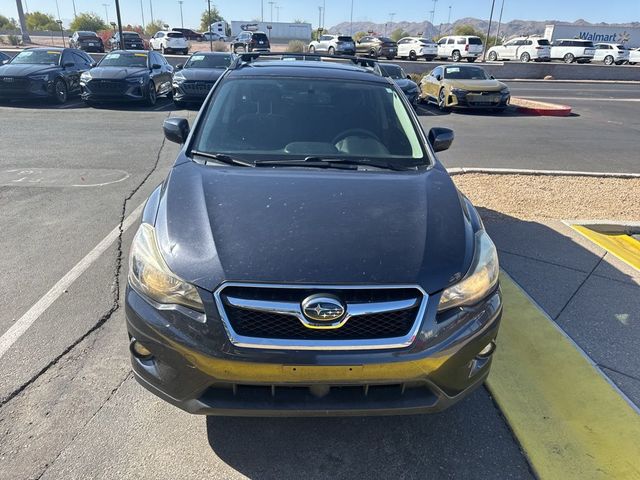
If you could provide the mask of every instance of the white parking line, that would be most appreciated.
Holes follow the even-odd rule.
[[[640,102],[640,98],[607,98],[603,97],[599,98],[589,97],[573,97],[551,96],[521,96],[521,98],[530,99],[550,99],[568,101],[595,101],[618,102]]]
[[[119,236],[120,232],[120,226],[118,225],[97,245],[56,283],[53,287],[5,332],[0,338],[0,360],[8,350],[52,304],[108,249],[116,240]],[[122,223],[122,232],[127,231],[130,226],[134,224],[140,215],[144,206],[144,202],[136,208]]]

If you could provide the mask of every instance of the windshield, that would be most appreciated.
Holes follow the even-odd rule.
[[[11,62],[11,64],[28,64],[59,65],[61,53],[60,51],[36,50],[32,50],[28,51],[24,51],[16,55]]]
[[[473,80],[485,80],[490,78],[487,74],[482,68],[478,67],[459,67],[445,67],[445,78],[450,79]]]
[[[382,70],[385,75],[393,79],[404,79],[408,77],[401,67],[395,65],[379,64]]]
[[[538,42],[538,45],[549,46],[550,46],[550,42],[546,39],[540,39],[536,42]]]
[[[353,41],[352,37],[348,36],[339,36],[337,40],[341,42],[353,42]]]
[[[396,43],[393,40],[387,37],[378,37],[379,41],[383,42],[384,43]]]
[[[78,31],[78,36],[84,37],[85,36],[95,37],[98,35],[94,32],[88,31]]]
[[[127,40],[136,39],[140,39],[140,36],[136,33],[132,32],[130,33],[125,32],[123,35],[124,39],[129,39]]]
[[[99,64],[100,67],[119,67],[142,68],[147,67],[147,53],[111,53],[106,55]]]
[[[209,55],[199,54],[193,54],[183,68],[211,68],[226,69],[231,64],[232,56],[229,54]]]
[[[305,78],[287,78],[272,77],[257,79],[241,78],[228,80],[221,85],[208,105],[192,146],[193,150],[214,154],[221,153],[249,161],[303,159],[308,156],[363,158],[380,158],[410,166],[428,163],[416,130],[403,101],[393,88],[381,83]]]

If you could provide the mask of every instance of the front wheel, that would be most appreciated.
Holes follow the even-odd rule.
[[[162,54],[164,55],[166,51],[165,46],[164,48],[164,44],[163,46],[162,44],[160,49]]]
[[[520,57],[521,62],[526,63],[528,63],[531,59],[530,54],[526,52],[524,52]]]
[[[438,97],[438,108],[443,112],[448,110],[447,106],[446,105],[446,96],[444,88],[441,88]]]
[[[467,58],[467,61],[470,63],[474,63],[476,60],[476,58],[474,57],[471,57]]]
[[[489,53],[488,57],[489,61],[493,61],[491,62],[497,61],[497,53],[494,51],[493,51]]]
[[[614,62],[614,60],[612,56],[606,56],[604,59],[604,64],[607,65],[612,65]]]
[[[68,90],[66,82],[61,78],[60,78],[55,81],[54,88],[54,93],[55,99],[58,104],[63,104],[67,102],[68,96]]]
[[[378,57],[378,52],[376,50],[372,50],[369,52],[369,56],[374,59],[377,59]]]
[[[568,64],[573,63],[575,59],[574,55],[570,53],[567,53],[563,58],[564,62]]]
[[[315,54],[316,50],[314,46],[310,46],[309,49],[309,53],[314,54]]]
[[[334,47],[330,47],[328,50],[328,54],[332,56],[336,55],[335,54],[335,51]]]
[[[147,93],[146,97],[145,102],[148,106],[153,106],[156,104],[157,100],[157,94],[154,82],[153,81],[149,81],[147,85]]]
[[[409,54],[409,60],[414,61],[418,60],[417,59],[417,55],[415,51],[411,51]]]
[[[452,54],[452,58],[453,62],[460,62],[461,58],[461,55],[459,51],[454,51]]]

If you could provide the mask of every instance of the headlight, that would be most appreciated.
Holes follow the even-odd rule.
[[[499,267],[496,247],[484,229],[475,234],[475,252],[471,267],[465,277],[458,283],[444,290],[438,306],[438,311],[442,311],[448,309],[459,306],[471,305],[479,301],[491,291],[498,281],[499,271]]]
[[[38,75],[35,75],[27,77],[31,80],[38,81],[44,81],[48,80],[49,75],[47,74],[42,74]]]
[[[87,71],[88,72],[83,72],[81,75],[80,80],[84,82],[90,81],[92,78],[91,74]]]
[[[501,94],[504,95],[505,95],[510,93],[509,88],[505,86],[506,87],[503,87],[500,91]]]
[[[174,75],[173,79],[173,83],[179,84],[183,83],[186,79],[184,76],[180,75]]]
[[[468,91],[463,89],[453,88],[452,89],[452,94],[458,97],[460,96],[464,96],[468,94]]]
[[[139,293],[161,304],[178,304],[204,313],[203,303],[195,287],[176,276],[169,268],[163,258],[158,247],[154,229],[151,225],[143,223],[138,230],[132,244],[129,262],[129,283]]]
[[[126,80],[130,83],[135,83],[144,84],[144,77],[135,77],[133,78],[129,78]]]

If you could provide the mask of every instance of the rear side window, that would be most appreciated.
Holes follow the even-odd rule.
[[[253,34],[253,39],[257,41],[261,41],[268,42],[268,38],[266,34],[262,33],[255,33],[257,34]]]
[[[466,44],[466,39],[462,38],[458,39],[457,40],[457,44]]]
[[[182,33],[178,32],[171,32],[167,34],[167,37],[172,38],[184,38],[184,36]]]
[[[468,43],[472,45],[482,45],[482,41],[480,38],[476,37],[471,37],[468,39]]]
[[[447,42],[447,44],[453,44],[455,43],[455,39],[451,38],[449,38]]]
[[[351,42],[354,40],[349,36],[339,36],[338,39],[338,41],[345,42]]]
[[[550,46],[550,42],[546,39],[540,39],[538,40],[537,41],[538,45],[546,46]]]

